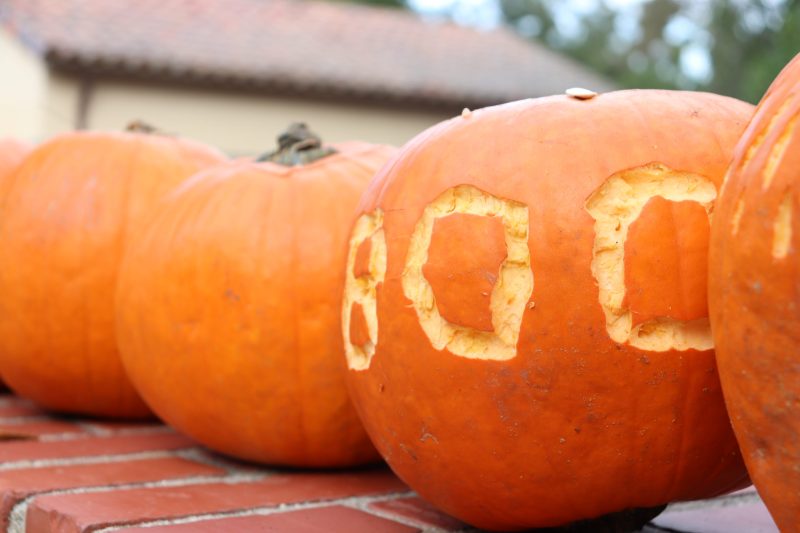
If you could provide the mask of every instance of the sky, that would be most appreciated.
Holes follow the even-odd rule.
[[[424,15],[434,16],[444,12],[452,11],[457,22],[467,25],[482,28],[492,28],[499,24],[502,19],[497,0],[409,0],[410,7]],[[570,10],[584,11],[591,11],[596,4],[598,0],[569,0],[560,3]],[[641,4],[644,0],[606,0],[605,3],[610,7],[622,10]]]

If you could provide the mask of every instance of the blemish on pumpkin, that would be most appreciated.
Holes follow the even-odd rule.
[[[587,200],[585,208],[595,221],[595,238],[593,250],[592,273],[598,285],[599,298],[606,320],[606,330],[613,341],[652,351],[685,350],[691,349],[706,350],[714,346],[707,317],[685,321],[667,317],[660,317],[635,325],[632,312],[626,300],[625,265],[625,245],[631,224],[638,219],[645,206],[654,196],[675,202],[691,201],[699,203],[709,218],[717,191],[713,183],[703,176],[674,170],[660,163],[652,163],[644,166],[618,172],[607,179]]]
[[[790,194],[786,193],[778,209],[778,213],[774,223],[773,236],[772,257],[777,260],[784,259],[788,254],[790,247],[792,236],[792,199]]]
[[[355,223],[351,237],[347,260],[347,266],[342,308],[342,328],[345,352],[349,368],[353,370],[364,370],[369,368],[378,340],[377,297],[377,286],[384,281],[386,270],[386,245],[383,227],[383,212],[379,209],[373,212],[361,215]],[[352,326],[353,309],[356,303],[361,311],[360,315],[364,321],[361,325]],[[361,266],[362,274],[356,275],[357,262],[359,253],[366,264]],[[368,240],[369,246],[361,247]],[[355,334],[359,335],[357,339],[351,336]]]
[[[784,156],[795,129],[799,117],[794,117],[789,123],[784,131],[779,138],[773,145],[769,155],[767,161],[763,174],[763,180],[762,187],[765,189],[769,188],[774,178],[777,169]]]
[[[404,294],[412,302],[422,329],[435,349],[442,350],[446,348],[455,355],[467,358],[490,360],[507,360],[514,357],[526,303],[530,298],[533,288],[533,276],[528,245],[528,208],[524,204],[494,196],[469,185],[459,185],[444,192],[425,208],[410,239],[402,280]],[[502,221],[503,234],[506,251],[490,296],[489,306],[492,330],[486,331],[448,321],[442,316],[431,286],[423,271],[428,259],[431,246],[434,222],[457,213],[496,218]]]
[[[240,300],[240,296],[230,288],[227,288],[224,293],[225,298],[232,301],[237,302],[241,301]]]
[[[412,449],[411,449],[404,444],[400,442],[399,446],[404,452],[410,456],[413,461],[417,462],[418,458]]]
[[[438,444],[439,442],[437,437],[429,432],[426,428],[423,428],[420,438],[420,442],[425,442],[426,440],[430,440]]]
[[[470,214],[455,213],[435,219],[427,261],[423,266],[422,274],[431,284],[437,306],[440,314],[448,322],[483,331],[491,332],[493,328],[490,307],[490,296],[497,278],[497,274],[506,256],[503,224],[499,218],[478,216]],[[486,276],[487,272],[495,272],[492,276]]]

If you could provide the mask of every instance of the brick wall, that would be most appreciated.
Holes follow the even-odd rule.
[[[267,530],[301,532],[369,532],[464,531],[470,528],[424,503],[389,471],[381,467],[332,473],[268,469],[230,460],[211,453],[160,424],[113,423],[49,417],[24,400],[0,394],[0,531],[42,533],[108,532],[112,531],[162,533],[218,532]],[[644,531],[731,532],[739,531],[752,533],[777,531],[755,492],[751,489],[721,499],[675,505]]]

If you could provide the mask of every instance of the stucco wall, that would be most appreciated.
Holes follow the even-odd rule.
[[[305,121],[327,141],[361,140],[400,145],[428,127],[449,117],[447,113],[282,97],[225,91],[98,79],[92,83],[85,117],[88,128],[119,130],[135,119],[144,120],[165,131],[205,141],[234,155],[257,154],[273,147],[276,136],[293,121]],[[31,141],[40,141],[60,132],[72,130],[78,126],[81,85],[78,77],[54,72],[45,65],[42,59],[5,30],[0,27],[0,72],[4,73],[0,89],[0,136],[12,136]]]
[[[165,131],[179,134],[207,142],[235,155],[257,154],[273,147],[276,135],[294,121],[305,121],[327,141],[362,140],[400,145],[424,129],[444,119],[449,118],[447,114],[324,102],[187,88],[104,81],[95,84],[90,101],[88,124],[92,129],[121,129],[133,119],[141,119]]]
[[[43,139],[58,133],[75,129],[78,123],[78,114],[80,86],[77,78],[50,72],[45,95],[45,107],[47,112],[44,117],[44,122],[40,134]]]
[[[31,141],[38,140],[46,112],[45,97],[47,82],[47,71],[37,57],[4,29],[0,28],[0,70],[3,74],[0,84],[0,137],[10,136]]]

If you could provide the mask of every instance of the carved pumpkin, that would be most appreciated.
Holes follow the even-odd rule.
[[[654,91],[624,91],[583,99],[558,96],[517,102],[463,114],[420,135],[403,149],[394,164],[380,172],[359,206],[360,216],[352,232],[342,317],[351,394],[374,444],[399,476],[426,499],[464,521],[486,529],[516,529],[559,525],[633,508],[655,508],[671,501],[709,497],[746,485],[747,478],[726,413],[717,376],[706,307],[707,244],[710,212],[734,145],[750,117],[752,105],[711,94]]]
[[[285,136],[284,148],[266,162],[238,161],[201,173],[161,208],[144,235],[127,253],[119,286],[117,311],[121,353],[131,379],[152,409],[169,424],[213,449],[245,459],[274,464],[323,467],[343,466],[373,461],[378,458],[348,398],[339,319],[344,262],[349,231],[360,195],[375,172],[396,151],[390,147],[360,143],[334,145],[335,153],[319,147],[318,141],[301,128],[296,138]]]
[[[55,411],[114,417],[143,417],[150,413],[127,379],[117,352],[114,323],[114,295],[118,266],[125,243],[132,238],[158,199],[199,169],[224,160],[219,152],[196,143],[153,134],[135,133],[71,133],[61,135],[35,149],[13,173],[0,226],[0,349],[0,366],[5,381],[13,391]]]
[[[748,469],[761,495],[782,531],[796,531],[800,521],[800,449],[798,445],[800,426],[797,409],[800,404],[800,56],[797,56],[773,83],[756,111],[756,115],[736,148],[735,156],[715,213],[710,259],[710,308],[720,374],[727,405]]]

